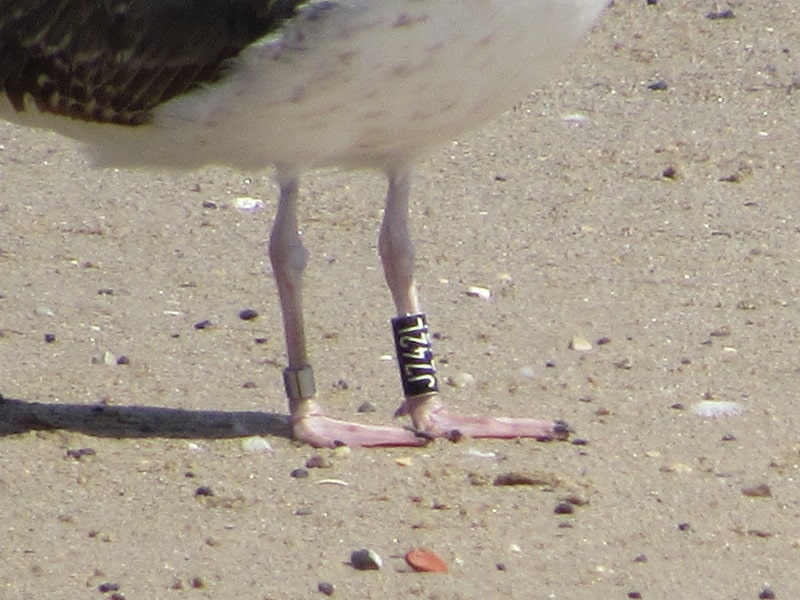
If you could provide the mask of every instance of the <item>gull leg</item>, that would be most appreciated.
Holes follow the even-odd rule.
[[[313,372],[307,353],[302,310],[302,276],[308,261],[308,253],[302,242],[299,232],[296,206],[298,194],[299,176],[294,169],[278,168],[278,178],[280,189],[279,204],[269,243],[269,253],[279,293],[286,343],[288,366],[284,371],[284,381],[289,407],[294,438],[318,447],[331,447],[344,444],[351,446],[399,446],[420,445],[427,443],[425,439],[408,430],[394,427],[371,426],[345,422],[326,417],[314,399],[315,391]]]
[[[386,280],[396,307],[397,316],[392,322],[405,399],[396,414],[409,414],[416,429],[428,437],[444,437],[455,440],[461,437],[507,438],[528,437],[541,440],[564,439],[569,435],[569,427],[562,421],[455,414],[448,411],[439,397],[436,375],[425,316],[420,310],[413,274],[414,251],[408,228],[408,201],[410,190],[410,170],[405,167],[388,171],[388,189],[385,212],[378,243]]]

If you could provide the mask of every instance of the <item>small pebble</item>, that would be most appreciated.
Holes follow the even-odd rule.
[[[592,344],[585,338],[580,336],[576,336],[572,338],[569,344],[569,349],[581,352],[585,352],[592,349]]]
[[[293,478],[301,479],[303,478],[307,478],[309,475],[309,471],[303,468],[298,468],[291,471],[290,476]]]
[[[77,449],[68,449],[66,455],[79,461],[83,456],[92,456],[96,455],[96,451],[91,448],[81,448]]]
[[[51,333],[45,333],[44,336],[44,341],[47,343],[51,343],[55,342],[56,338],[55,334]]]
[[[665,91],[668,87],[666,81],[662,80],[657,80],[647,84],[647,88],[652,91]]]
[[[632,592],[628,592],[627,597],[631,599],[640,599],[642,598],[642,594],[640,592],[636,591],[630,591]]]
[[[268,454],[273,452],[273,449],[269,441],[262,437],[258,436],[252,436],[241,440],[242,447],[245,452],[253,454]]]
[[[120,588],[119,584],[112,582],[104,582],[98,586],[98,590],[102,593],[105,593],[113,591],[118,591]]]
[[[360,413],[373,413],[377,410],[376,406],[372,403],[368,401],[364,401],[356,410]]]
[[[126,365],[130,364],[130,359],[126,356],[124,355],[117,358],[116,363],[118,365]]]
[[[774,591],[769,587],[764,587],[757,598],[762,599],[770,600],[776,598]]]
[[[317,589],[318,591],[327,596],[331,596],[334,594],[335,588],[333,584],[328,582],[318,582]]]
[[[247,308],[249,309],[244,309],[240,311],[238,315],[240,319],[245,320],[252,320],[258,317],[258,313],[256,310]]]
[[[306,468],[310,469],[315,468],[331,468],[332,464],[330,460],[320,455],[316,454],[308,459],[305,464]]]
[[[488,288],[480,286],[469,286],[466,291],[467,296],[479,298],[487,301],[491,299],[491,292]]]
[[[469,373],[465,372],[459,372],[447,377],[445,381],[449,385],[453,387],[459,388],[463,388],[473,384],[475,380],[474,376]]]
[[[715,418],[725,416],[738,416],[742,414],[743,408],[741,404],[737,402],[731,401],[704,400],[693,404],[692,409],[693,413],[698,416],[704,418]]]
[[[731,19],[735,17],[733,10],[729,9],[719,11],[713,11],[706,14],[705,17],[710,20]]]
[[[350,563],[352,567],[358,570],[378,570],[382,568],[383,564],[381,557],[374,551],[370,549],[365,548],[351,552]]]
[[[751,497],[771,498],[772,496],[771,489],[766,483],[762,483],[757,485],[742,487],[741,492],[744,496]]]
[[[259,199],[250,197],[242,196],[243,197],[238,197],[233,200],[233,207],[243,212],[253,212],[262,208],[263,206],[263,201]]]
[[[195,491],[194,495],[197,497],[210,497],[214,496],[214,492],[210,487],[206,486],[199,486]]]
[[[687,531],[691,530],[691,527],[689,523],[682,523],[678,524],[678,529],[681,531]]]
[[[336,447],[333,451],[333,455],[337,458],[349,458],[352,454],[352,450],[349,446],[341,445]]]
[[[638,563],[642,563],[647,562],[647,558],[645,554],[638,554],[633,560],[633,562]]]
[[[448,566],[441,558],[431,551],[421,548],[415,548],[408,551],[404,556],[406,563],[416,571],[420,572],[443,573],[448,573]]]
[[[201,321],[197,322],[193,325],[194,329],[201,330],[209,328],[212,324],[211,321],[206,319]]]
[[[554,513],[563,515],[566,514],[572,514],[574,511],[574,506],[567,502],[563,502],[556,505],[554,509]]]

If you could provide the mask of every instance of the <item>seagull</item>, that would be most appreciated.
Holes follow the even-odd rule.
[[[0,118],[25,126],[50,129],[82,142],[96,166],[191,169],[214,163],[245,170],[274,168],[279,189],[278,208],[269,239],[269,254],[279,294],[288,364],[282,375],[294,438],[317,447],[419,446],[440,437],[567,439],[570,429],[560,420],[462,415],[449,409],[440,397],[427,318],[421,310],[413,275],[414,251],[407,222],[412,165],[437,146],[492,119],[523,98],[580,42],[609,0],[0,0]],[[318,402],[305,334],[302,307],[302,275],[309,259],[300,234],[297,210],[300,175],[304,170],[329,167],[383,171],[389,184],[377,246],[396,312],[391,324],[404,398],[395,415],[409,415],[412,427],[365,425],[328,417]]]

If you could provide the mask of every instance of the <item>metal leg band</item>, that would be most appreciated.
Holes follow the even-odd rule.
[[[438,393],[438,387],[431,343],[425,313],[395,317],[391,322],[393,330],[396,351],[404,395],[408,398]]]
[[[316,391],[313,370],[311,366],[306,366],[299,368],[284,368],[283,375],[286,395],[290,401],[306,400],[315,396]]]

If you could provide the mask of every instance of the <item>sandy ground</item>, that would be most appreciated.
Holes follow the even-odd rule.
[[[800,425],[797,408],[800,386],[800,161],[800,17],[796,2],[616,1],[585,47],[552,83],[484,130],[456,141],[422,164],[415,183],[413,213],[421,292],[437,342],[442,377],[471,373],[473,385],[445,388],[446,399],[463,411],[566,418],[584,444],[486,441],[438,442],[424,449],[356,450],[347,456],[296,445],[287,437],[280,372],[284,359],[275,292],[264,243],[275,205],[275,190],[262,174],[209,169],[189,174],[91,171],[70,142],[47,133],[0,127],[0,394],[0,597],[5,598],[319,598],[318,583],[332,583],[337,598],[704,598],[715,599],[800,598]],[[337,416],[386,423],[400,400],[388,322],[392,309],[374,249],[384,183],[374,174],[324,172],[305,178],[304,230],[312,255],[307,281],[308,326],[321,397]],[[447,575],[411,573],[401,555],[422,545],[448,561]],[[708,399],[740,402],[743,414],[705,420],[692,413],[692,404]],[[383,570],[359,572],[348,564],[351,552],[364,546],[383,556]],[[332,463],[302,479],[290,475],[316,453]],[[262,198],[266,209],[245,214],[231,205],[240,195]],[[494,477],[509,473],[529,475],[536,485],[495,486]],[[483,285],[495,292],[489,303],[464,294],[468,285]],[[250,452],[242,444],[252,434],[269,442],[271,452]],[[567,348],[576,335],[593,343],[586,353]],[[729,8],[736,18],[710,21],[705,13]],[[237,318],[244,307],[261,313],[253,322]],[[356,408],[368,399],[378,412],[360,415]],[[562,502],[573,502],[573,514],[555,513]]]

